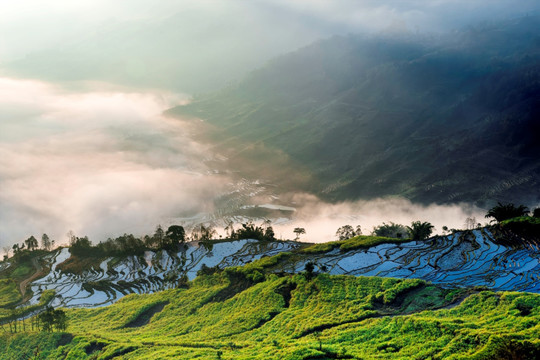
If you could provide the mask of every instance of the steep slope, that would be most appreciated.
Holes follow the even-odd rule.
[[[489,24],[439,37],[405,36],[398,38],[352,36],[330,38],[276,59],[241,82],[218,93],[196,97],[191,104],[170,109],[169,114],[182,117],[193,116],[207,121],[215,127],[208,135],[225,149],[251,142],[286,153],[295,167],[299,164],[307,167],[314,176],[305,188],[329,199],[367,198],[388,195],[400,195],[419,202],[476,202],[481,205],[499,200],[521,201],[528,204],[539,201],[540,154],[540,32],[537,17],[525,17],[501,23]]]
[[[301,275],[280,277],[273,275],[251,282],[247,288],[235,290],[239,282],[257,278],[255,269],[243,267],[197,278],[188,289],[170,290],[150,295],[131,295],[110,306],[93,309],[73,309],[67,311],[69,323],[66,333],[27,332],[0,335],[0,347],[4,359],[36,358],[47,359],[195,359],[466,359],[481,359],[536,358],[540,353],[538,338],[540,309],[540,295],[527,293],[478,291],[470,293],[443,289],[420,281],[361,277],[320,275],[310,280]]]

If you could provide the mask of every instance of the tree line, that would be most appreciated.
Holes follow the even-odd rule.
[[[205,242],[214,239],[218,234],[212,225],[199,224],[193,227],[189,236],[182,225],[171,225],[165,231],[161,225],[157,226],[153,234],[138,238],[131,234],[124,234],[115,238],[109,238],[93,246],[87,236],[78,237],[71,231],[67,233],[71,253],[78,255],[110,255],[141,254],[145,251],[159,249],[174,250],[187,241],[200,241]],[[370,235],[394,238],[409,238],[413,240],[423,240],[428,238],[432,235],[434,227],[430,222],[415,221],[408,226],[391,222],[381,224],[373,228]],[[242,224],[236,230],[232,221],[225,227],[226,239],[234,240],[245,239],[254,239],[264,241],[276,241],[275,233],[268,219],[260,225],[256,225],[251,221]],[[540,207],[530,211],[525,205],[515,205],[511,203],[503,204],[499,203],[487,211],[485,218],[493,218],[492,222],[500,222],[514,218],[521,217],[540,218]],[[14,257],[23,258],[39,248],[39,241],[32,235],[20,244],[16,243],[11,247],[3,247],[5,261],[12,251]],[[348,239],[362,234],[361,226],[344,225],[338,228],[335,235],[338,240]],[[41,237],[41,249],[48,251],[55,247],[55,241],[44,233]],[[468,217],[465,222],[464,228],[470,230],[481,226],[474,217]],[[299,240],[300,236],[307,232],[303,227],[296,227],[293,231],[295,235],[295,240]],[[454,232],[459,231],[442,226],[443,233],[450,231]]]
[[[376,236],[394,238],[409,238],[413,240],[423,240],[429,238],[433,231],[434,227],[430,222],[413,221],[410,226],[407,226],[391,222],[387,223],[383,222],[381,225],[375,226],[369,235]],[[335,236],[336,236],[337,240],[345,240],[357,236],[362,235],[362,230],[360,224],[355,227],[348,225],[344,225],[337,229]]]

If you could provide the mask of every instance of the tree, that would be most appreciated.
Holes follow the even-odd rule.
[[[383,237],[397,238],[401,238],[408,233],[407,227],[403,225],[390,222],[388,224],[383,222],[382,225],[379,225],[373,228],[372,235]]]
[[[168,240],[169,240],[169,244],[167,245],[173,246],[177,246],[177,245],[185,242],[185,231],[183,227],[179,225],[173,225],[169,226],[165,234]]]
[[[99,250],[97,247],[93,247],[91,242],[87,236],[82,237],[76,237],[71,241],[71,245],[69,250],[71,254],[78,256],[95,256]]]
[[[50,332],[53,330],[54,322],[54,309],[51,307],[47,307],[47,309],[38,316],[39,320],[42,326],[42,331],[45,331]]]
[[[540,206],[539,208],[535,208],[532,213],[532,216],[536,218],[540,218]]]
[[[67,327],[67,317],[64,311],[60,309],[56,309],[53,313],[54,325],[58,331],[64,331]]]
[[[424,240],[428,238],[431,234],[433,230],[434,226],[431,223],[427,222],[413,221],[410,227],[408,225],[407,227],[410,236],[412,240]]]
[[[309,280],[313,278],[314,274],[314,270],[315,266],[313,262],[307,262],[305,265],[305,276],[307,280]]]
[[[275,234],[273,229],[270,225],[270,221],[266,220],[260,226],[256,226],[252,221],[242,224],[242,227],[235,231],[232,229],[232,225],[229,227],[233,230],[230,232],[230,239],[255,239],[263,241],[271,241],[275,240]]]
[[[36,238],[32,235],[32,236],[25,240],[25,243],[28,249],[32,251],[38,247],[38,242]]]
[[[231,239],[235,239],[236,237],[236,233],[234,229],[234,225],[232,221],[229,221],[226,227],[225,228],[226,233],[228,238]]]
[[[158,248],[162,248],[164,244],[164,240],[165,236],[164,230],[162,229],[161,225],[158,225],[153,236],[153,240],[154,244],[157,244]]]
[[[295,240],[298,241],[300,236],[301,235],[306,233],[305,229],[300,227],[298,227],[293,230],[293,231],[296,235],[296,236]]]
[[[3,249],[5,256],[5,258],[9,258],[9,253],[11,250],[12,249],[8,246],[4,246]]]
[[[272,241],[275,240],[275,233],[272,227],[270,226],[268,226],[265,230],[263,239],[268,241]]]
[[[42,326],[43,331],[51,332],[55,329],[61,331],[65,330],[67,327],[67,317],[64,311],[60,309],[55,309],[49,306],[48,306],[45,311],[40,314],[38,318]]]
[[[51,241],[48,235],[44,233],[41,238],[41,244],[42,248],[48,251],[50,250],[51,246]]]
[[[76,237],[73,231],[71,230],[69,230],[66,235],[68,239],[68,242],[71,246],[76,241]]]
[[[193,228],[191,238],[194,241],[208,241],[212,239],[217,233],[217,232],[212,226],[212,225],[205,226],[204,224],[200,224],[196,226]]]
[[[464,225],[466,230],[471,230],[475,228],[477,224],[475,217],[467,217]]]
[[[354,228],[350,225],[344,225],[337,229],[336,233],[336,237],[340,240],[345,240],[353,237],[360,234],[357,234]],[[356,227],[359,228],[359,226]]]
[[[512,203],[504,204],[498,202],[498,205],[494,206],[493,208],[489,209],[485,217],[488,218],[492,217],[499,223],[505,220],[511,219],[516,217],[527,216],[529,211],[527,207],[523,205],[516,206]]]

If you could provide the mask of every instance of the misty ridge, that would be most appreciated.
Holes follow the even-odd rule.
[[[246,25],[222,34],[217,47],[207,46],[203,52],[196,50],[197,37],[183,43],[200,58],[185,50],[167,51],[172,41],[190,36],[172,30],[188,15],[204,16],[206,8],[192,9],[153,23],[134,21],[119,31],[124,22],[112,23],[82,43],[68,45],[63,52],[54,47],[3,62],[1,84],[0,180],[1,184],[0,242],[7,245],[35,234],[48,233],[62,243],[69,229],[96,242],[125,233],[150,234],[157,224],[194,226],[200,223],[216,226],[222,234],[227,223],[270,218],[279,237],[292,238],[294,227],[303,226],[309,241],[335,240],[335,230],[344,224],[359,225],[367,232],[384,221],[408,224],[415,220],[430,221],[439,233],[443,226],[460,229],[469,217],[484,223],[484,211],[498,201],[514,201],[534,207],[539,203],[538,121],[539,87],[539,48],[538,15],[521,15],[492,22],[469,25],[449,21],[442,30],[412,17],[428,31],[417,31],[396,20],[381,29],[347,19],[338,24],[315,25],[323,12],[316,11],[309,20],[298,15],[303,9],[262,2],[247,8],[234,6],[229,11],[237,15],[247,12],[266,25],[285,13],[289,15],[284,33],[297,26],[303,29],[285,44],[275,43],[261,54],[247,40],[236,56],[225,56],[223,65],[215,62],[218,54],[227,53]],[[296,211],[257,214],[248,207],[270,204],[291,207]],[[150,50],[146,48],[160,32],[167,35]],[[108,55],[122,69],[106,66]],[[377,29],[369,35],[347,33]],[[449,12],[457,19],[459,6]],[[221,68],[224,74],[215,77],[213,72]],[[192,97],[178,92],[198,92]]]

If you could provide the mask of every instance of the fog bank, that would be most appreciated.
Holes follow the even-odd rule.
[[[71,229],[78,235],[88,235],[96,242],[124,232],[143,233],[150,232],[165,216],[184,216],[196,213],[213,211],[213,198],[223,191],[230,181],[221,175],[210,172],[202,161],[210,155],[204,146],[190,140],[187,129],[176,122],[161,116],[162,111],[172,104],[182,101],[182,96],[160,92],[143,93],[111,88],[102,84],[86,84],[87,91],[74,92],[43,82],[0,78],[0,226],[0,241],[3,245],[21,241],[33,234],[37,237],[45,232],[59,243],[64,241],[66,232]]]
[[[343,225],[360,226],[364,235],[368,235],[372,232],[374,227],[386,223],[392,222],[405,225],[410,225],[412,221],[427,221],[435,226],[434,233],[442,234],[442,227],[461,229],[465,228],[465,222],[467,218],[475,218],[477,223],[485,224],[489,220],[484,218],[485,211],[469,204],[460,204],[442,205],[432,204],[427,206],[413,203],[406,199],[397,197],[369,200],[351,201],[334,204],[330,204],[320,200],[315,196],[308,194],[297,194],[292,197],[297,208],[292,221],[274,226],[276,235],[285,238],[294,238],[294,227],[304,227],[307,233],[301,236],[301,241],[318,242],[336,240],[336,230]]]

